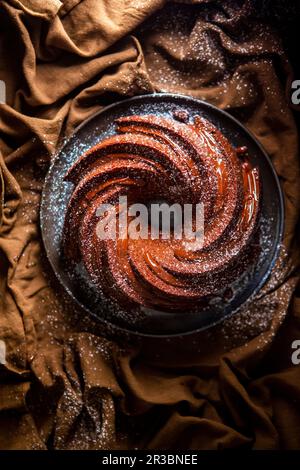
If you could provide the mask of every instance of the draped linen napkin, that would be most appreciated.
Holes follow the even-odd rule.
[[[300,210],[298,140],[296,125],[286,97],[286,88],[293,76],[278,32],[266,15],[260,14],[254,1],[194,1],[168,2],[161,0],[9,0],[0,2],[0,78],[6,84],[6,103],[0,105],[0,449],[113,449],[117,448],[194,449],[250,448],[257,449],[300,448],[300,368],[291,361],[293,340],[300,340],[300,303],[297,272],[299,257],[296,227]],[[51,160],[65,137],[70,136],[78,124],[103,107],[123,98],[156,91],[177,92],[206,100],[233,114],[253,131],[272,158],[284,190],[286,210],[284,246],[271,278],[261,292],[236,315],[222,324],[202,333],[169,340],[140,339],[113,334],[78,310],[59,286],[46,260],[39,229],[39,206],[43,182]]]

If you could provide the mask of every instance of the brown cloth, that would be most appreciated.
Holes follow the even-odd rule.
[[[299,170],[297,129],[286,95],[286,87],[293,75],[276,28],[255,10],[255,1],[197,1],[169,2],[158,0],[9,0],[0,2],[0,79],[6,83],[7,104],[0,106],[1,223],[0,230],[0,449],[112,449],[116,448],[193,449],[251,448],[256,449],[300,448],[300,367],[292,363],[293,341],[300,340],[300,298],[297,290],[299,255],[295,230],[299,214]],[[247,304],[240,313],[221,325],[200,334],[176,339],[152,340],[129,338],[109,334],[103,326],[79,312],[59,286],[46,260],[39,230],[39,205],[43,181],[51,159],[65,136],[70,135],[79,123],[106,105],[126,97],[155,91],[178,92],[206,100],[232,113],[253,131],[269,153],[279,175],[285,195],[286,211],[285,247],[270,280],[254,301]]]

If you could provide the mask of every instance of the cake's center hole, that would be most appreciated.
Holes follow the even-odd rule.
[[[148,221],[149,227],[152,232],[159,232],[162,238],[167,238],[172,237],[176,231],[181,229],[182,223],[182,210],[180,204],[172,204],[168,201],[163,199],[154,199],[149,201],[147,205],[148,213]]]

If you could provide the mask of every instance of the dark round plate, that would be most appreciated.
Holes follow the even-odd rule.
[[[87,312],[95,317],[116,327],[142,335],[153,336],[169,336],[194,332],[212,326],[237,311],[241,305],[261,288],[270,274],[278,253],[282,237],[284,214],[282,193],[278,179],[270,160],[265,151],[250,132],[232,116],[208,103],[181,95],[165,94],[153,94],[134,97],[107,107],[84,122],[78,128],[53,161],[46,178],[43,191],[40,216],[42,236],[48,258],[58,279],[72,298],[76,302]],[[260,245],[261,253],[258,261],[252,269],[241,279],[232,299],[225,304],[217,304],[196,314],[187,312],[179,313],[169,313],[148,310],[144,319],[137,322],[129,322],[125,316],[115,314],[113,308],[109,308],[97,291],[91,284],[79,265],[77,275],[71,275],[63,265],[61,254],[61,237],[65,211],[73,187],[63,179],[68,168],[88,149],[114,132],[114,120],[119,117],[136,114],[155,114],[169,116],[176,107],[185,109],[192,115],[199,114],[206,118],[219,128],[234,146],[248,146],[250,163],[259,168],[263,186]]]

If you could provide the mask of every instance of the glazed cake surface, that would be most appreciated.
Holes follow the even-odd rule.
[[[257,248],[257,237],[259,222],[261,188],[258,170],[247,161],[247,148],[235,149],[220,131],[210,122],[199,116],[189,117],[184,111],[176,110],[171,117],[159,117],[155,115],[136,115],[123,117],[116,120],[116,133],[102,141],[79,158],[66,174],[65,179],[74,185],[66,213],[63,232],[63,252],[68,263],[83,263],[92,283],[107,296],[111,297],[127,310],[139,306],[169,311],[181,312],[200,308],[216,296],[230,297],[232,286],[255,259]],[[185,238],[151,239],[150,227],[148,238],[133,239],[117,233],[115,239],[100,239],[97,230],[99,219],[99,206],[109,204],[118,218],[123,213],[119,201],[126,195],[129,204],[141,203],[149,207],[153,201],[164,201],[169,204],[204,204],[204,238],[201,246],[191,249]]]

